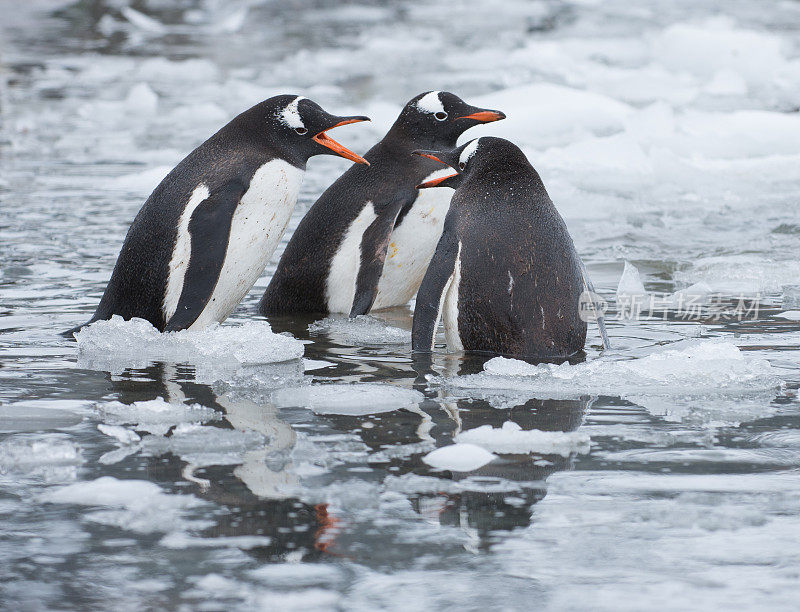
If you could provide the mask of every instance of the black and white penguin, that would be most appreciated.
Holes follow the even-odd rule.
[[[263,272],[283,233],[294,208],[308,159],[317,154],[335,154],[368,166],[367,161],[328,137],[326,132],[334,127],[369,120],[362,116],[332,116],[314,102],[301,96],[281,95],[266,100],[243,112],[192,152],[169,173],[143,205],[128,232],[107,288],[90,323],[115,316],[144,318],[162,332],[198,327],[225,320]]]
[[[299,224],[259,305],[259,312],[268,315],[339,312],[355,316],[369,311],[407,303],[416,292],[435,249],[453,192],[449,189],[418,191],[415,186],[441,171],[441,166],[430,160],[410,154],[417,148],[453,148],[459,136],[470,127],[505,118],[502,112],[470,106],[451,92],[431,91],[417,96],[408,102],[386,136],[365,155],[371,166],[351,167],[323,193]]]
[[[588,326],[580,315],[580,303],[585,289],[582,264],[566,226],[548,195],[540,177],[519,148],[507,140],[491,137],[482,137],[448,152],[420,151],[416,153],[453,167],[457,173],[422,184],[420,188],[446,185],[456,188],[442,234],[417,296],[412,329],[413,351],[429,352],[433,350],[439,320],[443,318],[449,350],[471,350],[543,360],[563,359],[583,350]]]

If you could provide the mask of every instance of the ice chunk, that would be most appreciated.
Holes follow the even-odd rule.
[[[86,506],[103,506],[115,509],[92,512],[84,515],[89,520],[103,524],[114,525],[142,533],[163,532],[175,530],[182,530],[189,526],[199,527],[209,525],[208,521],[188,521],[182,516],[187,509],[199,507],[207,503],[191,495],[177,495],[166,493],[156,483],[140,480],[120,480],[109,476],[105,476],[92,481],[80,482],[46,492],[39,497],[41,501],[50,503],[71,504]]]
[[[554,144],[574,139],[576,135],[605,135],[621,131],[626,118],[635,111],[632,107],[605,95],[549,83],[536,83],[499,91],[470,100],[478,106],[502,109],[509,116],[521,118],[514,122],[499,122],[490,128],[475,127],[470,133],[475,137],[489,133],[540,147],[544,144]]]
[[[125,18],[133,25],[145,31],[159,34],[164,33],[168,30],[162,23],[130,7],[126,6],[120,9],[120,11]]]
[[[456,440],[461,443],[477,445],[489,450],[500,453],[526,453],[555,454],[566,457],[574,453],[588,454],[590,447],[590,439],[588,434],[580,431],[563,432],[559,431],[523,430],[518,424],[508,420],[499,428],[494,428],[490,425],[485,425],[462,432],[456,436]]]
[[[98,424],[97,429],[106,435],[116,438],[121,443],[127,445],[140,441],[140,436],[133,431],[118,425],[112,425]]]
[[[754,255],[733,255],[703,258],[695,261],[692,268],[675,273],[676,280],[692,282],[705,282],[713,291],[732,295],[751,294],[766,292],[780,291],[783,286],[795,283],[800,276],[800,261],[794,259],[778,261]]]
[[[124,102],[128,111],[135,113],[151,114],[156,111],[158,104],[158,96],[147,83],[139,83],[131,88]]]
[[[587,362],[571,365],[567,363],[558,365],[548,364],[533,365],[520,360],[497,357],[486,362],[483,373],[456,377],[446,380],[446,385],[453,389],[503,389],[536,394],[540,397],[575,397],[584,394],[604,394],[625,396],[644,393],[660,395],[690,395],[757,391],[777,388],[781,383],[774,368],[767,361],[741,352],[735,344],[719,340],[689,340],[677,346],[662,347],[645,356],[627,360],[606,356]]]
[[[357,346],[366,345],[383,345],[406,344],[411,343],[411,331],[390,326],[379,319],[368,315],[360,315],[354,318],[345,318],[329,317],[316,322],[309,325],[309,331],[313,333],[327,333],[334,341],[344,344]]]
[[[623,273],[620,279],[617,290],[617,299],[619,302],[621,298],[627,299],[646,296],[646,291],[639,272],[637,268],[629,262],[625,260]]]
[[[421,460],[437,469],[450,470],[460,472],[467,472],[475,470],[491,462],[496,456],[482,447],[467,443],[459,443],[438,448],[424,456]]]
[[[31,432],[64,428],[70,427],[80,423],[83,417],[70,410],[58,408],[59,406],[83,408],[86,402],[56,401],[50,399],[46,401],[27,401],[17,402],[13,404],[0,406],[0,432]]]
[[[239,326],[224,326],[215,324],[203,329],[161,333],[143,319],[133,319],[126,321],[115,315],[109,320],[96,322],[75,334],[79,351],[79,362],[91,368],[115,370],[127,367],[142,367],[151,361],[204,364],[214,368],[225,369],[247,364],[263,364],[287,361],[301,358],[304,352],[302,344],[293,338],[273,333],[268,323],[261,321],[250,321]]]
[[[378,413],[413,407],[424,400],[423,394],[418,391],[403,388],[388,384],[368,384],[324,384],[296,387],[288,387],[274,391],[270,399],[278,408],[293,407],[302,407],[310,409],[318,414],[362,415]]]
[[[730,20],[722,18],[696,24],[682,23],[672,25],[655,37],[652,46],[653,58],[673,71],[683,71],[707,78],[722,70],[731,71],[754,85],[774,78],[777,70],[787,63],[782,51],[780,38],[768,33],[737,29]]]
[[[198,423],[220,419],[220,414],[213,409],[197,404],[188,405],[168,402],[160,398],[126,404],[116,401],[97,405],[100,417],[110,426],[127,425],[135,425],[138,429],[159,434],[165,433],[171,426],[186,423]],[[117,433],[107,431],[98,426],[105,434],[118,437]]]
[[[16,480],[20,475],[48,482],[63,482],[73,479],[76,475],[76,467],[84,463],[80,447],[61,434],[47,434],[45,435],[17,435],[8,437],[0,442],[0,475],[11,474]]]
[[[159,543],[163,546],[173,549],[227,547],[234,547],[244,549],[250,549],[262,546],[268,546],[271,542],[271,538],[267,536],[256,536],[252,535],[234,536],[201,537],[191,536],[183,532],[173,532],[163,537]]]
[[[213,465],[236,465],[242,463],[244,454],[248,451],[262,447],[266,441],[265,435],[254,431],[242,431],[188,423],[179,425],[173,429],[171,437],[155,436],[144,437],[140,445],[142,454],[148,456],[160,456],[169,452],[179,456],[194,467]]]

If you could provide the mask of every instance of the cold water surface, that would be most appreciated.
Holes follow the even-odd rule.
[[[800,101],[800,5],[795,2],[504,2],[475,3],[201,2],[29,2],[4,12],[1,26],[0,237],[0,606],[4,608],[370,609],[794,609],[800,582],[800,403],[797,397],[800,336]],[[507,112],[508,120],[466,134],[498,134],[518,141],[539,170],[605,300],[614,350],[602,357],[592,328],[585,362],[555,368],[437,353],[432,364],[411,361],[409,306],[355,321],[283,319],[270,322],[305,344],[273,336],[253,313],[283,247],[233,317],[220,329],[163,341],[135,324],[108,323],[75,343],[55,334],[87,319],[102,294],[129,223],[153,187],[184,155],[238,112],[275,93],[302,92],[337,114],[369,114],[374,123],[337,129],[336,138],[361,154],[385,131],[406,99],[431,88],[455,91],[471,102]],[[319,193],[348,166],[344,159],[312,158],[289,234]],[[636,322],[618,317],[643,290],[670,300]],[[440,470],[422,461],[432,450],[459,443]],[[686,296],[712,295],[693,311]]]

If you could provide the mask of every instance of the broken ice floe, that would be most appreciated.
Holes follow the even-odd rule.
[[[97,410],[101,419],[108,425],[134,425],[138,430],[161,435],[165,433],[173,426],[186,423],[198,423],[220,419],[220,413],[210,408],[196,404],[186,405],[179,403],[171,403],[159,398],[153,400],[143,401],[126,404],[116,401],[99,404]],[[119,438],[121,434],[116,430],[112,434],[101,429],[104,433]]]
[[[0,483],[6,474],[15,481],[21,478],[47,482],[62,482],[73,480],[77,473],[77,467],[83,463],[82,450],[64,434],[18,434],[6,438],[0,441]]]
[[[423,394],[418,391],[403,388],[388,384],[368,384],[323,384],[298,387],[288,387],[277,390],[271,396],[271,400],[277,407],[306,407],[319,414],[365,415],[413,407],[424,400]]]
[[[438,448],[425,455],[422,460],[429,465],[437,469],[465,472],[476,470],[492,461],[496,456],[481,446],[464,442]]]
[[[411,342],[411,332],[406,330],[391,326],[379,319],[368,315],[360,315],[352,318],[329,317],[313,323],[309,325],[309,331],[313,333],[325,333],[335,341],[344,344],[357,346],[366,345],[386,345],[407,344]]]
[[[507,420],[500,428],[494,428],[490,425],[485,425],[462,432],[456,436],[456,441],[460,443],[475,445],[497,453],[515,453],[519,454],[530,453],[558,455],[566,457],[574,453],[586,454],[590,448],[590,439],[588,434],[581,431],[572,431],[568,432],[558,431],[524,430],[516,423]]]
[[[625,396],[636,394],[671,395],[691,395],[763,391],[777,388],[781,382],[769,362],[742,352],[734,343],[715,340],[688,340],[677,346],[660,347],[644,357],[626,360],[604,357],[574,365],[567,363],[558,365],[548,364],[533,365],[520,360],[497,357],[486,362],[483,373],[454,377],[445,380],[445,385],[452,390],[471,390],[494,389],[536,394],[537,397],[575,397],[587,394],[599,394]]]
[[[300,359],[304,353],[303,344],[291,337],[273,333],[268,323],[261,321],[250,321],[238,326],[224,326],[215,324],[203,329],[161,333],[143,319],[133,319],[126,321],[116,315],[109,320],[95,322],[75,334],[79,351],[79,367],[117,372],[130,368],[142,368],[155,361],[196,364],[200,381],[209,382],[234,375],[240,367],[279,363]]]
[[[76,483],[47,491],[39,497],[42,502],[106,507],[107,509],[89,512],[84,514],[85,519],[98,523],[117,526],[141,533],[166,532],[194,527],[198,528],[210,526],[210,521],[190,520],[185,517],[185,511],[208,504],[192,495],[182,495],[170,494],[154,483],[141,480],[122,480],[106,476],[95,480]]]

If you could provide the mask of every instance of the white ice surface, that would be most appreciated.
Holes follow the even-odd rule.
[[[84,515],[86,519],[103,524],[114,525],[140,533],[163,532],[195,526],[202,526],[202,521],[190,521],[184,517],[185,511],[208,503],[190,495],[177,495],[166,493],[156,483],[140,480],[123,480],[107,476],[90,481],[85,481],[46,491],[40,497],[41,501],[49,503],[104,507],[108,509],[89,512]]]
[[[520,360],[497,357],[486,362],[483,373],[450,378],[445,384],[452,389],[501,389],[559,396],[575,396],[586,394],[630,395],[634,394],[675,395],[734,393],[775,389],[782,383],[770,363],[763,359],[743,353],[734,343],[718,340],[687,340],[676,346],[668,346],[655,349],[646,356],[625,360],[606,356],[574,365],[567,363],[559,365],[547,364],[533,365]]]
[[[195,467],[211,465],[236,465],[242,463],[245,452],[263,447],[266,441],[265,436],[257,431],[229,429],[187,423],[176,426],[169,437],[153,435],[145,437],[140,444],[142,455],[157,457],[171,452]]]
[[[460,472],[469,472],[477,469],[491,462],[496,456],[482,447],[465,442],[455,444],[438,448],[425,455],[422,460],[436,469],[449,470]]]
[[[33,479],[45,482],[66,482],[74,479],[77,475],[77,467],[85,461],[80,447],[64,434],[47,434],[43,435],[17,434],[0,440],[0,483],[9,478]]]
[[[278,407],[306,407],[319,414],[365,415],[413,407],[425,399],[419,391],[407,389],[388,384],[364,384],[321,384],[297,387],[286,387],[273,392],[270,400]]]
[[[214,409],[196,404],[187,405],[168,402],[161,398],[152,400],[135,402],[131,404],[124,404],[118,401],[102,403],[97,405],[97,411],[101,419],[108,425],[135,425],[138,429],[158,434],[164,434],[171,426],[186,423],[198,423],[216,420],[220,419],[220,414]]]
[[[370,345],[384,345],[411,344],[411,332],[387,324],[383,321],[370,315],[359,315],[351,319],[347,318],[329,317],[313,323],[309,325],[309,331],[313,333],[324,333],[330,336],[334,341],[353,346]]]
[[[522,453],[555,454],[566,457],[574,453],[587,454],[591,445],[589,435],[582,431],[563,432],[559,431],[523,430],[518,424],[508,420],[499,428],[494,428],[490,425],[485,425],[459,433],[455,439],[460,443],[476,445],[497,453]]]
[[[118,315],[109,320],[96,322],[75,334],[79,351],[79,365],[92,366],[114,370],[126,367],[139,367],[151,361],[165,361],[177,363],[190,363],[223,370],[245,365],[258,365],[282,362],[301,358],[304,352],[302,343],[291,337],[273,333],[268,323],[261,321],[250,321],[238,326],[212,325],[204,329],[161,333],[146,321],[139,319],[124,320]]]

